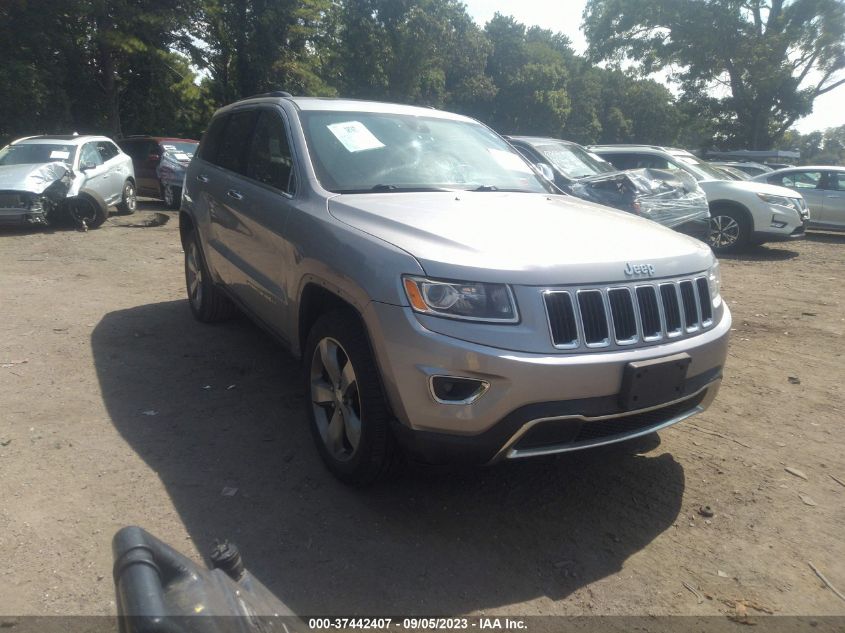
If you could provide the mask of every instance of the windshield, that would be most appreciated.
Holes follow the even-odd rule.
[[[307,111],[300,114],[314,169],[323,187],[337,193],[456,190],[550,192],[549,186],[537,176],[529,165],[510,145],[480,124],[441,118],[388,113],[318,111]]]
[[[15,145],[8,145],[0,151],[0,165],[40,164],[60,161],[72,165],[76,151],[76,146],[68,144],[27,143],[20,143]]]
[[[566,143],[543,143],[532,146],[539,152],[566,178],[573,180],[618,170],[605,161],[593,156],[579,146]]]
[[[165,152],[166,153],[171,154],[179,158],[186,155],[190,160],[196,151],[198,144],[197,142],[187,142],[165,141],[161,145]]]
[[[693,175],[698,181],[707,180],[729,180],[727,176],[710,165],[700,161],[693,156],[689,155],[673,155],[674,158],[682,162],[688,168],[687,171]]]

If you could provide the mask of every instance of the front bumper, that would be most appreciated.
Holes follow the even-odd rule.
[[[695,413],[707,406],[717,392],[726,355],[731,319],[727,306],[719,323],[700,335],[653,346],[600,353],[560,353],[536,354],[508,351],[472,343],[430,331],[423,327],[409,308],[372,302],[364,314],[389,401],[397,420],[396,437],[407,449],[429,461],[462,461],[481,462],[536,453],[539,447],[545,452],[561,452],[625,439],[657,429],[671,418],[683,419],[683,402]],[[631,362],[663,357],[684,352],[692,358],[678,409],[658,411],[650,420],[629,420],[637,412],[620,410],[618,400],[624,369]],[[429,390],[429,377],[436,375],[475,378],[489,383],[488,392],[471,404],[439,404]],[[586,441],[581,431],[585,425],[615,418],[626,428],[611,437],[599,431],[600,441]],[[517,446],[525,434],[540,422],[556,421],[545,445],[537,447],[537,432],[532,432],[531,452]],[[653,410],[663,409],[667,402]]]
[[[755,212],[754,226],[751,236],[751,240],[758,243],[795,240],[803,238],[809,221],[809,213],[805,208],[802,212],[792,209],[787,209],[774,205],[765,205],[763,209]]]
[[[0,208],[0,225],[7,226],[17,226],[42,225],[47,223],[46,215],[43,210],[32,210],[20,208]]]

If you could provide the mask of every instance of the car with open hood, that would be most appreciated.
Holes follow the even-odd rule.
[[[704,241],[708,240],[710,215],[706,197],[694,179],[682,173],[648,169],[620,171],[604,160],[575,143],[551,138],[523,136],[506,136],[513,146],[534,165],[547,165],[552,169],[553,183],[563,191],[580,198],[626,211],[655,221]]]
[[[131,160],[108,137],[75,135],[61,136],[34,136],[16,140],[0,150],[0,224],[31,225],[44,225],[64,214],[85,228],[97,228],[107,219],[110,205],[115,205],[122,213],[134,213],[136,205],[135,178]]]
[[[757,245],[769,242],[803,239],[809,219],[808,207],[800,194],[789,189],[759,182],[729,180],[727,176],[684,149],[647,145],[605,145],[591,146],[591,150],[620,169],[647,168],[683,172],[694,178],[707,196],[711,217],[711,229],[708,243],[716,252],[727,252],[739,250],[749,245]]]
[[[188,305],[199,322],[215,322],[231,316],[236,306],[278,338],[303,364],[304,403],[317,449],[328,468],[343,481],[360,484],[391,475],[406,454],[432,462],[459,460],[486,463],[585,449],[655,432],[703,411],[718,393],[732,319],[720,292],[719,264],[707,244],[640,217],[558,193],[505,139],[474,119],[433,109],[367,101],[298,97],[274,91],[217,110],[188,169],[180,214]],[[298,416],[281,423],[300,424]]]

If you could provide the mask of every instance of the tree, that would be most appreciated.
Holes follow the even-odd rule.
[[[333,81],[344,96],[430,105],[440,107],[458,104],[472,106],[477,100],[486,98],[495,89],[483,73],[489,46],[483,35],[467,13],[464,5],[456,0],[345,0],[336,4],[333,19],[330,68]]]
[[[639,62],[639,69],[646,74],[666,68],[674,69],[673,77],[679,80],[686,100],[707,107],[715,116],[718,129],[729,144],[755,149],[768,149],[797,119],[810,113],[815,98],[845,83],[845,4],[840,0],[589,0],[584,11],[584,29],[590,45],[589,54],[593,60],[630,58]],[[713,94],[720,90],[726,95],[714,100]]]
[[[528,28],[514,19],[497,13],[485,27],[485,33],[493,49],[487,61],[487,71],[497,89],[495,97],[490,103],[484,117],[489,124],[503,133],[545,135],[560,137],[571,109],[570,95],[567,89],[569,78],[568,63],[574,55],[567,37],[536,27]]]

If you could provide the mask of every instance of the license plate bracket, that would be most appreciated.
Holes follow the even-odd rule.
[[[634,410],[646,408],[673,401],[682,397],[687,373],[692,358],[686,353],[680,353],[675,355],[628,363],[624,369],[621,389],[619,393],[619,404],[625,410]]]

